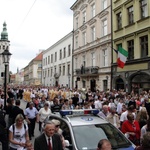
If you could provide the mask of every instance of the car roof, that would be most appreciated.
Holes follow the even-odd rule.
[[[89,125],[97,124],[101,124],[108,123],[107,121],[97,116],[91,115],[81,115],[77,116],[69,116],[63,117],[67,120],[68,120],[69,123],[73,126]]]

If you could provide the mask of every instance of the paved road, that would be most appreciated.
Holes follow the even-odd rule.
[[[36,123],[35,132],[34,131],[34,136],[31,141],[32,141],[32,142],[34,146],[34,139],[40,135],[40,133],[38,129],[38,123]],[[24,111],[25,110],[27,102],[26,102],[23,100],[21,100],[21,104],[20,109],[21,107]],[[2,147],[0,142],[0,150],[2,150]]]

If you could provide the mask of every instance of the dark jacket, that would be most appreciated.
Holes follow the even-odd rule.
[[[13,120],[12,120],[14,124],[15,120],[15,119],[18,114],[22,114],[25,119],[25,116],[23,110],[17,106],[15,106],[12,108],[12,112],[11,116]]]
[[[34,150],[49,150],[48,147],[48,146],[44,132],[43,134],[36,138],[34,142]],[[52,142],[53,148],[51,149],[56,150],[63,150],[62,142],[60,136],[61,135],[55,134],[52,136]]]

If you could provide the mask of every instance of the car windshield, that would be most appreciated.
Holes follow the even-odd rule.
[[[98,124],[94,125],[78,126],[74,126],[73,129],[75,139],[78,150],[95,150],[97,149],[97,145],[99,141],[99,140],[103,139],[107,139],[111,142],[112,146],[112,149],[123,148],[131,146],[131,144],[124,136],[124,135],[119,132],[113,125],[109,124]]]

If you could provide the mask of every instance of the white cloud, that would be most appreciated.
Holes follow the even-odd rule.
[[[10,51],[12,54],[10,61],[10,69],[14,74],[18,69],[24,68],[36,55],[40,49],[46,49],[52,45],[67,34],[72,31],[73,27],[73,12],[70,8],[76,0],[21,0],[0,0],[0,33],[3,27],[3,22],[6,21],[8,34],[8,37],[10,41]],[[31,10],[31,6],[33,6]]]

